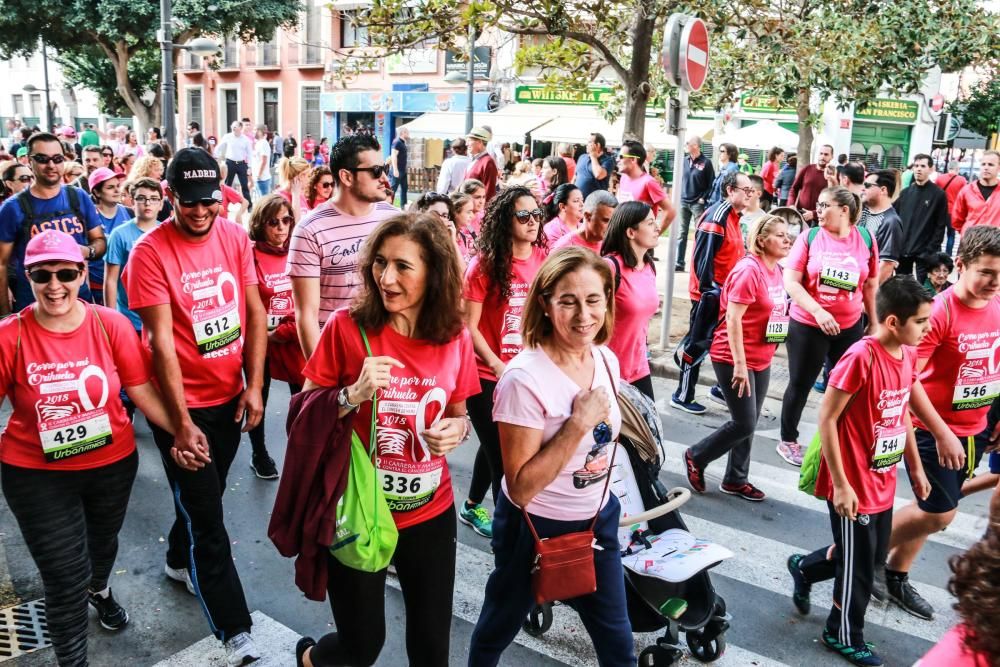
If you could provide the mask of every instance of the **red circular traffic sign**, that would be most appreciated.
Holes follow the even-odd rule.
[[[681,84],[689,91],[694,92],[699,90],[703,85],[707,76],[709,55],[709,39],[706,25],[700,18],[690,17],[684,26],[681,36],[680,46],[679,69]]]
[[[939,93],[935,95],[931,98],[930,105],[931,110],[936,113],[942,111],[944,107],[945,103],[944,96]]]

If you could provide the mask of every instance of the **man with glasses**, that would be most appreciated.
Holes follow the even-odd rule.
[[[351,134],[338,140],[330,152],[330,167],[335,185],[333,197],[306,215],[293,229],[288,256],[288,275],[292,280],[296,320],[300,343],[306,359],[310,357],[319,339],[320,330],[334,310],[349,305],[355,289],[362,283],[356,273],[360,250],[366,238],[382,221],[401,212],[386,201],[385,193],[389,185],[388,167],[384,164],[379,144],[375,138],[366,134]]]
[[[918,154],[913,160],[913,182],[902,191],[894,206],[902,222],[904,233],[903,245],[898,270],[902,274],[912,274],[915,266],[917,282],[922,283],[926,279],[927,260],[939,251],[947,228],[951,223],[946,194],[931,179],[933,160],[928,154]]]
[[[894,275],[895,270],[899,263],[903,239],[903,230],[901,220],[892,205],[891,199],[895,189],[895,172],[891,170],[880,170],[869,174],[864,178],[863,189],[861,195],[863,206],[859,224],[867,229],[871,237],[875,238],[879,254],[879,272],[878,281],[880,285]]]
[[[619,202],[638,201],[644,202],[652,208],[661,235],[673,220],[675,213],[663,188],[657,180],[643,168],[647,154],[641,143],[631,140],[623,142],[618,155],[617,165],[620,176],[617,197]]]
[[[224,135],[218,145],[215,157],[224,158],[227,169],[225,184],[231,186],[235,177],[239,179],[243,196],[247,201],[251,201],[248,172],[253,152],[253,143],[249,137],[244,134],[244,125],[239,121],[234,121],[231,125],[231,132]]]
[[[266,336],[266,312],[260,298],[250,242],[242,227],[219,216],[221,198],[219,166],[205,150],[191,147],[179,150],[166,168],[167,196],[173,206],[173,216],[147,233],[134,247],[123,275],[130,305],[141,317],[145,343],[151,348],[154,374],[176,431],[174,436],[155,426],[151,426],[174,498],[176,518],[169,534],[165,574],[197,596],[214,635],[224,643],[229,665],[245,665],[261,657],[249,633],[252,623],[224,521],[222,498],[242,434],[259,424],[263,410],[262,391]],[[177,461],[197,465],[196,471],[185,469]]]
[[[36,133],[26,142],[35,183],[7,200],[0,206],[0,317],[20,310],[35,301],[29,282],[24,278],[23,263],[24,253],[28,240],[42,230],[53,229],[67,233],[75,239],[80,246],[82,260],[93,260],[102,258],[106,249],[105,235],[94,204],[86,194],[77,188],[63,184],[64,158],[61,141],[50,133]],[[80,298],[91,300],[90,288],[85,284],[80,287]],[[8,286],[14,294],[13,305],[8,300]],[[14,284],[10,284],[10,276],[14,275]]]

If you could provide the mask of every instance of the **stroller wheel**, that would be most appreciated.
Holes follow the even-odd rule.
[[[641,652],[638,658],[638,667],[670,667],[675,664],[680,658],[682,654],[680,650],[672,647],[668,648],[657,645],[647,647]]]
[[[522,629],[529,635],[533,637],[539,637],[547,631],[551,627],[553,619],[552,612],[552,605],[549,603],[535,606],[529,614],[527,618],[522,625]]]
[[[696,631],[690,631],[686,633],[686,640],[693,657],[702,662],[706,663],[715,661],[722,656],[725,651],[726,646],[724,634],[719,634],[715,637],[709,638],[700,630]]]

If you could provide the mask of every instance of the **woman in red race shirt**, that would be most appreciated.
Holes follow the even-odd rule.
[[[469,414],[480,442],[467,499],[460,510],[459,519],[485,538],[492,536],[492,528],[488,512],[482,505],[487,489],[491,489],[495,503],[503,474],[498,430],[492,416],[494,388],[507,363],[521,350],[521,316],[530,286],[546,257],[545,242],[541,229],[544,217],[528,188],[512,187],[504,190],[488,204],[480,239],[480,253],[473,258],[466,273],[464,291],[466,304],[465,321],[473,339],[481,393],[468,401]]]
[[[254,262],[259,282],[258,288],[267,313],[268,340],[262,393],[265,409],[272,379],[287,382],[292,396],[300,391],[304,383],[302,372],[305,362],[297,336],[291,282],[287,275],[287,257],[290,237],[295,221],[289,204],[280,194],[272,193],[256,201],[249,223],[249,237],[254,242],[253,251]],[[263,415],[257,426],[249,432],[249,436],[253,450],[251,468],[257,477],[263,479],[278,479],[278,473],[275,463],[266,448]]]
[[[456,553],[456,521],[453,494],[445,455],[466,440],[471,432],[465,400],[480,391],[471,337],[464,327],[461,312],[461,274],[457,250],[447,231],[434,216],[401,214],[380,224],[366,240],[358,270],[364,282],[351,307],[335,311],[325,325],[317,347],[304,370],[306,391],[320,387],[343,387],[339,397],[341,418],[356,410],[353,426],[364,447],[369,447],[373,395],[378,392],[376,475],[399,530],[394,562],[406,610],[406,642],[410,665],[448,665]],[[314,667],[374,664],[382,649],[386,633],[384,593],[387,570],[371,573],[349,568],[330,555],[328,559],[328,593],[337,631],[317,641],[304,637],[296,648],[299,664]],[[372,349],[369,357],[362,338],[362,328]]]
[[[59,665],[87,664],[87,606],[93,606],[104,629],[116,631],[128,624],[129,616],[113,597],[107,583],[117,555],[117,537],[125,515],[138,462],[133,430],[120,398],[121,387],[150,421],[172,431],[161,397],[150,382],[150,366],[137,343],[133,327],[124,316],[113,310],[78,300],[79,289],[86,279],[86,269],[75,239],[60,231],[43,231],[28,242],[24,262],[36,303],[0,323],[0,400],[9,396],[14,411],[0,436],[0,476],[5,497],[43,581],[49,632]],[[175,453],[178,464],[188,467],[191,461]]]
[[[754,223],[747,240],[748,254],[738,262],[726,280],[720,299],[720,311],[726,313],[716,329],[710,351],[713,366],[732,418],[685,452],[684,457],[689,485],[698,493],[705,492],[704,469],[708,464],[729,453],[726,472],[720,487],[721,492],[753,501],[763,501],[765,494],[748,481],[752,441],[769,383],[770,365],[778,345],[787,338],[789,320],[781,267],[778,263],[788,255],[791,244],[786,223],[776,216],[764,215]]]

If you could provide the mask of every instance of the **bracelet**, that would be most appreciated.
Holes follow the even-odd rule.
[[[462,437],[459,442],[459,444],[464,443],[470,439],[472,432],[472,426],[471,419],[467,413],[458,417],[464,418],[465,426],[465,431]]]

